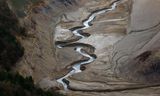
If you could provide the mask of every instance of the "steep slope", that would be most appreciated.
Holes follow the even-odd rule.
[[[93,63],[83,66],[82,67],[83,72],[74,75],[69,77],[69,91],[64,91],[62,84],[59,84],[56,80],[66,75],[77,61],[87,59],[75,51],[73,46],[67,47],[60,49],[56,48],[55,42],[71,39],[76,39],[69,29],[78,26],[82,26],[82,22],[86,20],[92,13],[104,8],[109,8],[110,6],[115,0],[47,0],[43,1],[37,0],[23,0],[17,3],[9,1],[10,8],[14,11],[19,20],[20,25],[26,28],[25,38],[17,37],[25,50],[24,55],[17,65],[14,69],[24,76],[32,76],[35,84],[36,84],[42,88],[47,89],[51,88],[56,89],[63,93],[73,96],[127,96],[131,95],[136,96],[159,96],[159,87],[155,87],[159,85],[159,12],[159,0],[152,1],[150,0],[122,0],[117,5],[116,9],[99,15],[90,23],[91,27],[82,31],[90,37],[79,40],[78,42],[91,45],[94,47],[83,46],[86,53],[92,55],[93,53],[97,55],[97,59]]]
[[[114,78],[110,78],[108,75],[110,74],[110,77],[112,74],[110,68],[113,65],[109,63],[110,57],[109,57],[112,53],[113,45],[125,36],[126,32],[127,24],[129,16],[129,11],[128,7],[130,2],[126,1],[128,0],[123,0],[123,1],[117,4],[117,8],[114,10],[100,14],[93,20],[92,25],[92,26],[83,31],[85,32],[83,33],[87,33],[91,34],[88,38],[80,39],[78,42],[92,45],[95,49],[95,54],[96,54],[98,58],[92,63],[88,65],[85,65],[85,70],[81,73],[76,74],[71,77],[70,76],[68,80],[70,81],[69,87],[73,90],[75,90],[94,91],[92,92],[99,90],[116,89],[116,87],[107,85],[110,81],[111,83],[114,82]],[[74,46],[70,46],[72,47],[65,47],[62,49],[57,49],[56,52],[58,61],[62,65],[56,68],[60,68],[62,70],[70,70],[70,69],[76,61],[80,60],[84,60],[85,58],[74,51]],[[55,38],[58,42],[58,40],[62,40],[71,39],[72,35],[70,31],[68,29],[73,27],[82,21],[73,21],[75,20],[70,19],[71,17],[66,19],[68,19],[68,21],[64,21],[63,17],[61,22],[63,22],[58,25],[57,26]],[[80,9],[75,13],[66,13],[65,17],[68,17],[71,15],[73,15],[76,20],[80,19],[78,18],[83,18],[81,20],[85,17],[81,17],[78,17],[82,15],[78,15],[77,18],[74,14],[78,13],[79,12],[80,13],[82,9],[80,11]],[[105,7],[100,4],[102,3],[98,2],[96,3],[101,5],[101,9],[106,8],[110,8],[113,1],[107,1]],[[89,51],[86,51],[90,54],[93,54],[93,51],[86,46],[84,46]],[[89,14],[90,10],[88,13],[86,9],[86,13]],[[85,8],[85,4],[83,8],[84,9]],[[67,26],[70,24],[72,26]],[[89,7],[91,6],[86,6],[87,7],[91,8]],[[96,73],[96,77],[95,79],[95,75]],[[115,80],[116,82],[116,77]]]
[[[114,61],[116,61],[117,65],[117,73],[118,75],[136,82],[147,83],[152,84],[159,83],[159,35],[160,26],[159,19],[160,21],[159,13],[160,13],[158,9],[159,9],[159,5],[160,1],[158,0],[153,1],[147,0],[137,1],[139,0],[132,0],[134,1],[133,8],[131,16],[131,21],[129,29],[130,30],[127,36],[118,43],[115,46],[115,56]],[[148,5],[147,7],[145,6]]]
[[[18,21],[14,13],[9,9],[7,4],[4,0],[0,1],[0,68],[8,70],[12,69],[12,68],[19,59],[23,56],[24,50],[24,49],[20,44],[16,37],[20,36],[24,36],[24,30],[25,32],[24,28],[22,28],[18,22]]]

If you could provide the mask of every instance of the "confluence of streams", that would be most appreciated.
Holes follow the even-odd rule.
[[[114,10],[116,8],[117,4],[120,0],[118,0],[114,1],[111,5],[110,8],[105,8],[95,12],[91,13],[91,14],[88,18],[88,19],[83,22],[83,26],[71,28],[73,29],[71,30],[74,35],[78,37],[80,37],[80,39],[74,40],[68,40],[68,43],[66,39],[66,42],[64,41],[56,41],[56,45],[58,48],[62,48],[68,46],[72,44],[72,42],[74,42],[84,38],[88,37],[88,34],[86,37],[86,34],[82,33],[82,30],[89,28],[91,25],[91,23],[97,15],[107,12]],[[92,62],[96,59],[96,55],[91,55],[83,51],[83,46],[74,45],[75,49],[75,51],[82,55],[83,56],[88,58],[88,60],[79,62],[80,63],[76,63],[72,66],[72,70],[64,76],[58,79],[57,78],[57,82],[62,84],[64,88],[64,90],[68,90],[69,82],[66,78],[67,78],[72,75],[83,71],[81,69],[81,65],[83,65],[88,64]],[[88,44],[83,44],[86,45]]]

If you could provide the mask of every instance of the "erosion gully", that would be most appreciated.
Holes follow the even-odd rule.
[[[69,80],[67,80],[68,77],[73,75],[74,74],[82,72],[81,66],[84,65],[91,63],[97,58],[95,54],[89,54],[83,50],[84,46],[90,45],[88,44],[81,44],[77,42],[78,40],[89,37],[91,35],[87,33],[83,33],[83,29],[84,30],[92,26],[91,22],[96,18],[96,16],[104,13],[109,12],[115,9],[116,9],[116,7],[119,1],[120,1],[122,0],[117,0],[115,1],[111,4],[109,8],[102,8],[104,9],[97,10],[91,13],[87,19],[82,22],[83,26],[78,26],[70,29],[70,30],[73,34],[73,35],[77,37],[79,39],[72,40],[60,41],[56,41],[56,43],[55,43],[58,48],[63,48],[69,46],[70,46],[74,47],[76,52],[77,52],[83,56],[89,59],[85,60],[84,60],[80,62],[73,64],[73,65],[70,72],[68,73],[64,76],[58,79],[57,78],[57,82],[63,85],[64,89],[65,90],[69,90],[68,88],[69,84]],[[90,47],[93,47],[94,48],[91,44]],[[72,43],[75,42],[77,43]]]

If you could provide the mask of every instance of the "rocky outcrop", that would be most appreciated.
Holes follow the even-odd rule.
[[[88,38],[82,39],[77,42],[89,44],[95,47],[95,53],[98,57],[96,61],[83,67],[85,70],[81,73],[76,74],[68,78],[70,82],[69,85],[70,91],[65,92],[70,96],[113,96],[111,95],[120,96],[122,95],[125,96],[131,95],[136,96],[159,96],[158,88],[157,88],[159,81],[159,21],[159,0],[121,0],[116,9],[97,16],[92,23],[90,28],[84,30],[84,33],[92,34]],[[115,0],[49,0],[32,2],[29,0],[21,0],[28,3],[24,6],[18,6],[18,9],[12,2],[8,2],[12,10],[16,13],[18,18],[21,25],[27,29],[26,37],[22,38],[18,38],[25,50],[24,56],[21,61],[17,63],[15,70],[22,74],[24,76],[32,76],[36,84],[43,88],[53,88],[59,90],[64,93],[62,85],[57,83],[56,80],[67,74],[70,70],[71,66],[78,60],[86,59],[74,51],[74,47],[71,46],[60,49],[56,48],[55,41],[61,41],[71,39],[76,39],[71,35],[73,35],[69,29],[78,26],[82,26],[82,21],[86,19],[91,13],[97,10],[110,7],[110,4]],[[85,50],[90,54],[94,53],[93,50],[84,45]]]
[[[125,0],[119,4],[118,8],[114,11],[97,17],[93,23],[92,22],[93,26],[84,31],[91,34],[90,38],[80,40],[79,42],[88,44],[92,45],[96,48],[95,52],[98,57],[95,62],[85,66],[86,70],[69,78],[70,83],[69,86],[73,91],[71,94],[78,95],[82,96],[82,94],[77,91],[86,92],[86,94],[83,93],[83,96],[96,95],[103,96],[109,96],[114,94],[119,95],[141,95],[139,94],[145,95],[152,96],[146,92],[148,91],[153,95],[159,94],[153,89],[148,88],[150,87],[159,85],[159,78],[158,76],[159,72],[159,68],[158,64],[159,60],[158,39],[159,24],[158,17],[151,19],[158,11],[158,1],[143,1],[133,0],[133,2]],[[81,57],[73,51],[71,52],[72,48],[65,48],[67,49],[56,50],[59,61],[62,62],[62,69],[68,69],[64,66],[69,66],[75,59],[78,60],[83,57]],[[54,36],[60,40],[65,40],[70,37],[69,30],[66,30],[71,27],[63,23],[56,28],[58,28],[56,32],[60,34]],[[66,35],[63,36],[59,33],[58,29],[65,30],[60,32]],[[131,10],[130,4],[133,4],[133,9]],[[151,5],[146,8],[145,4],[149,4]],[[138,92],[136,93],[133,89],[137,91],[141,90],[142,92]],[[112,92],[110,93],[100,93],[102,92]],[[133,90],[131,91],[123,91],[125,90]],[[74,26],[79,24],[74,23]],[[67,13],[65,17],[68,17]],[[61,61],[62,59],[67,61]],[[67,54],[62,54],[65,52]]]
[[[26,34],[26,37],[20,38],[18,38],[25,50],[24,56],[22,57],[21,61],[17,62],[17,64],[14,70],[19,72],[21,75],[26,76],[32,76],[34,80],[35,84],[36,84],[42,87],[47,86],[47,89],[51,84],[52,86],[50,87],[57,86],[57,83],[52,81],[56,81],[56,79],[60,77],[67,72],[62,70],[57,67],[60,67],[59,61],[58,63],[56,59],[57,56],[55,52],[56,50],[54,44],[55,42],[54,37],[56,28],[55,28],[60,21],[61,23],[61,18],[63,18],[64,14],[68,12],[72,12],[76,10],[82,6],[86,1],[84,0],[71,0],[73,1],[67,0],[69,1],[63,0],[48,0],[44,1],[36,0],[31,1],[25,0],[20,1],[16,0],[14,1],[16,2],[10,1],[8,1],[11,10],[15,12],[21,26],[25,27],[26,31],[25,36]],[[46,81],[50,81],[52,82],[47,82]]]
[[[131,17],[130,30],[128,34],[120,42],[115,45],[114,54],[115,52],[114,60],[113,60],[116,64],[117,66],[116,71],[118,75],[128,79],[132,81],[144,83],[154,84],[155,83],[159,83],[159,43],[159,27],[160,29],[159,20],[159,9],[158,11],[159,5],[159,1],[157,0],[153,2],[152,0],[152,2],[148,0],[143,1],[133,0],[133,7]],[[148,5],[147,7],[145,6]]]
[[[109,89],[113,89],[115,88],[109,85],[108,86],[109,80],[111,84],[112,83],[118,79],[114,78],[111,78],[112,74],[112,70],[109,69],[113,66],[110,62],[110,56],[112,53],[113,49],[113,45],[120,40],[126,35],[126,30],[128,22],[129,16],[129,2],[126,0],[119,3],[116,9],[110,12],[107,12],[103,14],[97,16],[93,22],[91,27],[83,31],[92,35],[87,38],[83,39],[82,39],[77,42],[89,44],[95,47],[95,53],[98,57],[95,62],[85,66],[86,70],[81,73],[73,75],[73,76],[69,78],[70,83],[69,87],[71,88],[69,89],[75,90],[94,91],[98,90],[100,91]],[[64,47],[66,48],[56,50],[57,58],[62,66],[57,66],[62,70],[67,70],[72,66],[72,62],[79,60],[84,58],[73,50],[74,47]],[[57,29],[55,37],[56,40],[65,40],[70,37],[72,35],[68,29],[73,27],[76,25],[77,21],[70,20],[69,17],[67,21],[63,19],[59,25],[57,25]],[[102,3],[98,2],[96,3],[99,4],[103,7],[100,8],[105,8],[110,7],[110,5],[113,1],[107,2],[109,3],[104,6],[100,4]],[[78,19],[75,20],[79,20],[78,18],[82,18],[78,22],[80,27],[82,20],[86,17],[73,17]],[[75,14],[73,13],[68,13],[70,12],[66,13],[66,17],[68,17],[72,14],[73,15]],[[73,25],[69,26],[68,25],[69,20],[73,22],[70,23]],[[76,13],[81,13],[81,11],[79,8],[80,12],[76,11]],[[86,14],[90,14],[90,10],[89,12],[86,12]],[[88,52],[92,55],[94,53]],[[91,7],[89,6],[85,6],[89,8]],[[66,23],[64,25],[63,21],[64,22]],[[63,59],[64,60],[66,61],[64,63]],[[82,16],[81,15],[78,15],[78,16]],[[86,15],[82,15],[83,16],[85,16]],[[96,74],[96,79],[95,77]]]
[[[38,84],[38,82],[42,80],[42,81],[48,78],[52,79],[52,78],[56,77],[57,73],[56,67],[57,65],[55,57],[55,52],[54,39],[53,41],[55,27],[65,10],[69,10],[74,6],[69,6],[72,5],[67,3],[67,5],[62,2],[58,1],[60,0],[55,1],[49,0],[44,1],[36,0],[31,1],[25,0],[18,1],[18,0],[14,2],[12,1],[8,1],[8,5],[9,4],[11,9],[15,12],[19,20],[19,22],[26,30],[26,37],[20,38],[18,38],[25,50],[24,56],[20,62],[18,62],[15,68],[15,71],[18,71],[21,75],[26,76],[32,76],[36,84]],[[23,14],[23,16],[21,15],[19,14]]]

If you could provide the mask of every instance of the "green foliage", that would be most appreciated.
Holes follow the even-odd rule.
[[[65,96],[63,95],[62,95],[56,92],[53,91],[55,90],[49,91],[43,91],[42,89],[35,87],[33,82],[32,77],[28,77],[24,78],[20,75],[18,73],[14,74],[6,71],[1,71],[0,74],[0,96]]]

